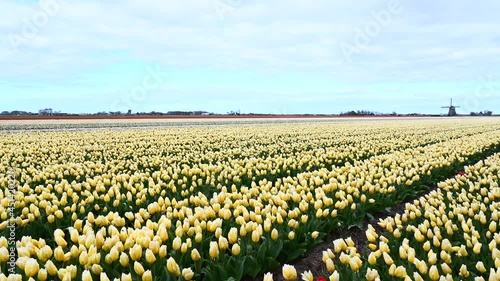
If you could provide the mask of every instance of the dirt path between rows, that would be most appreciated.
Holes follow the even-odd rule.
[[[322,260],[323,252],[329,249],[333,249],[333,241],[340,238],[346,238],[351,237],[358,249],[358,252],[363,253],[367,248],[368,243],[365,232],[369,224],[370,224],[376,229],[378,233],[382,233],[386,232],[378,225],[379,220],[389,217],[393,217],[397,214],[404,214],[406,203],[413,203],[414,200],[425,196],[438,189],[437,183],[423,193],[417,196],[413,196],[394,206],[393,206],[389,212],[385,211],[377,214],[373,214],[373,220],[365,219],[363,225],[362,229],[355,227],[349,230],[337,231],[328,235],[324,242],[310,250],[308,252],[305,257],[303,257],[296,261],[288,264],[295,266],[298,276],[297,280],[302,280],[300,274],[310,270],[317,281],[317,278],[322,276],[327,278],[330,276],[324,276],[327,272],[326,267]],[[273,271],[272,272],[274,281],[285,281],[282,275],[281,267]],[[245,281],[258,281],[263,280],[264,273],[255,278],[248,277],[243,280]],[[455,174],[448,177],[448,179],[456,177]]]

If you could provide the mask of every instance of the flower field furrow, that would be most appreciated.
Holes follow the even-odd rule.
[[[500,280],[500,232],[498,228],[500,208],[500,155],[498,153],[471,166],[466,166],[463,172],[453,178],[438,183],[438,189],[419,199],[407,204],[403,213],[379,221],[379,225],[382,230],[377,230],[370,225],[366,231],[367,249],[360,253],[351,238],[335,240],[331,249],[322,253],[325,266],[325,275],[332,280]]]
[[[361,226],[364,220],[422,192],[461,168],[500,150],[500,125],[490,120],[464,122],[452,130],[444,130],[449,123],[413,122],[362,123],[365,127],[348,124],[309,124],[175,129],[146,131],[142,130],[30,133],[0,135],[0,234],[7,238],[11,235],[11,226],[15,226],[15,267],[9,267],[11,249],[10,240],[0,239],[0,280],[9,275],[38,280],[103,280],[116,278],[123,280],[240,280],[245,276],[254,276],[301,257],[329,233]],[[352,251],[358,271],[367,268],[361,256],[355,255]],[[14,172],[18,183],[14,193],[10,188],[10,171]],[[344,265],[347,260],[347,251],[342,259]]]

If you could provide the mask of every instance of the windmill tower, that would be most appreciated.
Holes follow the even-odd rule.
[[[454,106],[453,103],[452,98],[450,101],[450,105],[448,106],[444,106],[441,108],[447,108],[449,109],[448,114],[448,116],[455,116],[457,115],[456,110],[456,108],[458,108],[461,106]]]

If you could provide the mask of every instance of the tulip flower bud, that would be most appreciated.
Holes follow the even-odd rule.
[[[48,260],[45,264],[45,268],[49,274],[49,275],[53,276],[57,276],[58,270],[51,260]]]
[[[273,281],[273,274],[271,273],[266,273],[264,276],[263,281]]]
[[[232,247],[232,252],[233,256],[239,256],[241,249],[239,245],[240,244],[234,244]]]
[[[185,280],[189,281],[193,279],[194,275],[194,272],[190,269],[192,268],[187,268],[182,270],[182,276],[183,276]]]
[[[174,238],[173,242],[172,247],[175,251],[178,251],[181,247],[182,241],[180,237],[175,237],[177,238]]]
[[[147,249],[146,252],[146,260],[150,265],[151,263],[151,265],[155,263],[156,259],[155,255],[153,253],[150,249]]]
[[[201,259],[201,255],[199,253],[197,249],[193,249],[191,252],[191,256],[192,260],[196,262],[200,260]]]
[[[238,236],[238,232],[237,228],[233,227],[234,228],[231,228],[228,234],[228,238],[229,242],[231,245],[237,243]]]
[[[271,233],[271,239],[275,241],[279,238],[279,234],[277,230],[278,229],[273,229]]]
[[[374,281],[380,279],[380,276],[377,270],[375,269],[368,268],[366,276],[365,276],[368,281]]]
[[[393,260],[387,252],[384,252],[383,255],[384,260],[386,264],[390,266],[391,265],[395,262]]]
[[[175,260],[171,257],[167,260],[167,267],[168,271],[178,277],[181,275],[180,267],[179,266]]]
[[[29,258],[26,263],[25,266],[25,273],[27,277],[33,277],[38,274],[39,269],[39,265],[37,261],[35,259],[31,258]]]
[[[121,277],[121,281],[132,281],[132,277],[130,273],[128,274],[122,273]]]
[[[142,247],[140,245],[136,244],[130,249],[130,256],[133,261],[137,261],[141,259],[143,254]]]
[[[157,241],[151,241],[151,244],[150,242],[149,248],[153,254],[157,255],[161,246],[159,242]]]
[[[86,270],[84,270],[82,274],[82,281],[91,281],[93,280],[91,275],[90,271]]]
[[[48,278],[48,271],[47,273],[46,269],[40,269],[38,272],[37,278],[41,281],[46,281]]]
[[[142,276],[142,281],[151,281],[153,280],[152,273],[150,270],[147,270],[147,272],[146,270]]]
[[[285,280],[293,280],[297,279],[297,273],[295,267],[287,264],[285,264],[282,269],[282,273]]]
[[[92,265],[91,269],[92,273],[96,275],[100,275],[103,271],[102,267],[99,265],[95,264],[93,265]]]
[[[213,242],[210,242],[209,254],[212,259],[214,259],[218,257],[219,255],[219,251],[218,244],[216,242],[212,241]]]
[[[253,231],[252,232],[252,240],[254,243],[258,243],[260,240],[261,236],[259,232],[260,231],[255,230]]]
[[[120,264],[124,267],[128,267],[129,263],[129,257],[126,253],[122,253],[120,256]]]
[[[476,269],[482,273],[485,273],[487,271],[482,261],[478,261],[480,262],[477,262],[476,267]]]
[[[145,271],[144,268],[139,262],[135,261],[134,264],[134,270],[137,275],[141,276],[143,275]]]
[[[336,271],[329,277],[329,281],[340,281],[340,274]]]
[[[327,267],[328,272],[333,273],[336,269],[335,265],[332,259],[328,258],[325,263],[326,265],[326,269]]]
[[[110,280],[105,272],[101,272],[99,280],[102,281],[110,281]]]
[[[440,279],[438,278],[440,278],[438,269],[434,264],[429,270],[429,277],[432,279],[430,280],[436,281]]]

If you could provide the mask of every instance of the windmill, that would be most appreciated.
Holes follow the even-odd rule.
[[[441,108],[447,108],[449,109],[448,114],[448,116],[455,116],[457,115],[456,110],[456,108],[458,108],[461,106],[455,106],[453,105],[453,101],[452,98],[450,101],[450,105],[448,106],[444,106]]]

